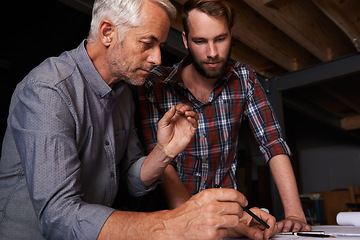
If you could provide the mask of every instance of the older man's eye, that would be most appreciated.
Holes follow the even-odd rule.
[[[151,48],[153,44],[152,42],[140,41],[141,44],[143,49],[146,50]]]

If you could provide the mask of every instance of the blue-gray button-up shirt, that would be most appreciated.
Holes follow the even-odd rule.
[[[129,190],[134,195],[142,195],[153,188],[146,188],[140,180],[140,171],[144,158],[134,125],[134,106],[129,88],[122,81],[111,89],[104,81],[94,67],[85,49],[85,41],[77,49],[63,53],[60,57],[49,58],[34,69],[19,83],[13,95],[9,111],[8,125],[4,140],[0,165],[0,235],[2,239],[37,239],[42,238],[41,234],[50,239],[96,239],[103,225],[114,209],[110,208],[116,196],[121,175],[127,171]]]

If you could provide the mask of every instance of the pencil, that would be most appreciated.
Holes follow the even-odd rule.
[[[246,212],[261,224],[266,228],[269,229],[270,227],[269,225],[257,216],[246,207],[242,207],[242,209]]]
[[[334,236],[325,234],[314,233],[308,232],[294,232],[294,235],[298,236],[313,237],[328,238],[334,238]]]
[[[281,232],[277,234],[280,235],[292,235],[297,236],[310,237],[327,238],[335,238],[334,236],[326,234],[325,233],[324,231],[308,231],[310,232],[304,231],[306,232]]]
[[[250,215],[252,217],[266,228],[269,229],[270,227],[269,225],[257,216],[246,207],[242,207],[243,211],[244,211]],[[214,188],[222,188],[218,185],[215,185]]]

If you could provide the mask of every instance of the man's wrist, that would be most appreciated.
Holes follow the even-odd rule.
[[[166,150],[161,144],[156,144],[155,148],[156,148],[162,152],[165,156],[165,158],[172,159],[176,156],[175,155],[170,153],[167,151]]]

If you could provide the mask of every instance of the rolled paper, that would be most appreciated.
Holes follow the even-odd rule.
[[[339,213],[338,213],[336,218],[338,226],[339,225],[347,225],[356,226],[360,227],[360,212],[341,212]]]

